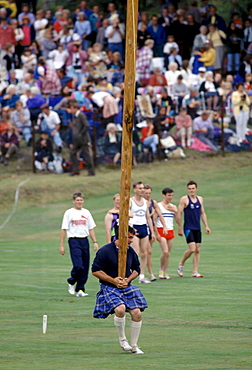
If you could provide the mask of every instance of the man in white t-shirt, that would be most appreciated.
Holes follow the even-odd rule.
[[[42,111],[38,118],[38,125],[40,125],[41,129],[41,131],[46,132],[49,136],[53,138],[54,142],[57,147],[57,152],[61,152],[63,144],[60,135],[59,131],[60,129],[60,124],[61,122],[58,113],[50,109],[48,104],[43,104],[40,108]]]
[[[91,214],[87,209],[83,208],[84,196],[82,193],[78,192],[73,194],[73,201],[74,207],[67,210],[64,215],[61,229],[60,240],[60,252],[63,256],[65,254],[64,241],[67,234],[71,258],[73,266],[71,273],[71,277],[67,279],[68,285],[68,291],[71,295],[76,293],[76,297],[83,297],[88,295],[85,291],[85,284],[88,278],[89,265],[90,259],[89,245],[88,236],[90,236],[94,244],[94,251],[98,251],[98,245],[95,234],[94,229],[96,225]]]
[[[115,19],[113,20],[111,25],[106,28],[105,32],[105,36],[108,40],[108,49],[112,51],[113,53],[117,51],[120,53],[122,61],[124,59],[123,56],[123,40],[125,36],[123,27],[120,23],[120,21],[119,17],[115,17]]]

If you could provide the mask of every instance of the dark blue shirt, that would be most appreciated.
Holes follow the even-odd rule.
[[[115,243],[113,242],[103,246],[102,248],[98,250],[92,266],[92,272],[96,272],[101,270],[111,277],[116,278],[118,275],[118,249]],[[138,257],[133,248],[129,247],[127,250],[126,271],[126,277],[129,277],[134,270],[140,274],[140,265]],[[100,283],[111,286],[115,286],[108,282],[104,281],[100,279]]]
[[[194,204],[189,196],[188,197],[188,198],[189,202],[187,207],[185,208],[184,209],[184,230],[201,230],[200,222],[201,212],[201,204],[197,196],[196,201]]]

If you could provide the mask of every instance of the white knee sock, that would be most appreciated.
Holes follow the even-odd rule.
[[[137,346],[138,339],[139,337],[142,324],[142,321],[139,322],[131,321],[130,329],[131,339],[131,345],[132,347]]]
[[[115,314],[114,319],[114,323],[116,327],[118,333],[119,339],[119,341],[126,339],[125,332],[125,317],[127,316],[121,317],[123,318],[117,317]]]

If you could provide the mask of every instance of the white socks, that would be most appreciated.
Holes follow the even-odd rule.
[[[139,279],[141,279],[139,280],[144,279],[144,274],[139,274]]]
[[[117,317],[115,314],[114,317],[114,323],[116,327],[118,334],[119,337],[119,341],[124,340],[126,339],[125,332],[125,317],[127,316],[121,317],[123,318]]]
[[[131,346],[133,347],[137,346],[138,339],[139,337],[142,324],[142,321],[139,322],[131,321],[130,329],[131,341]]]

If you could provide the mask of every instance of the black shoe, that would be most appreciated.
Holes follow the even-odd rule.
[[[95,173],[89,173],[85,176],[95,176]]]
[[[32,138],[30,138],[27,143],[27,147],[31,147],[32,143]]]
[[[8,166],[9,162],[8,163],[8,158],[4,158],[3,164],[5,165],[3,166]]]
[[[69,173],[69,177],[70,176],[80,175],[80,172],[77,171]]]
[[[56,150],[56,151],[59,155],[62,151],[62,147],[60,146],[58,146]]]
[[[0,163],[4,163],[4,159],[2,155],[0,155]]]

